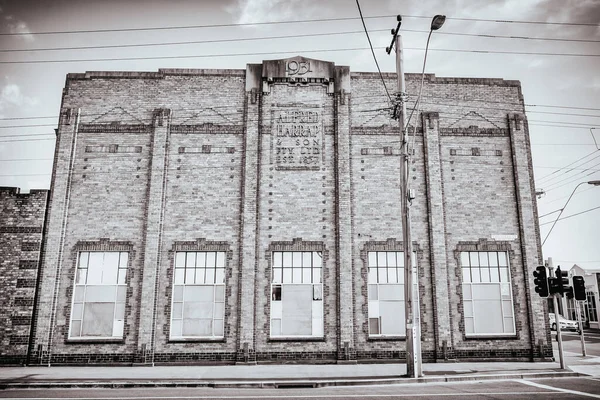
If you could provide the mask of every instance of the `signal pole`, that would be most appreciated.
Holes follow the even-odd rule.
[[[412,256],[412,246],[410,216],[410,192],[408,188],[409,159],[408,144],[408,133],[405,127],[406,109],[405,95],[406,91],[403,66],[403,51],[402,38],[398,33],[401,23],[401,16],[397,15],[398,24],[394,34],[392,45],[395,45],[396,58],[397,85],[400,98],[401,111],[398,119],[402,137],[401,146],[401,178],[400,182],[401,194],[401,204],[404,258],[404,285],[405,299],[406,347],[407,377],[422,377],[422,366],[419,324],[416,324],[414,316],[419,314],[418,302],[414,302],[414,280]],[[391,45],[387,50],[389,55],[391,49]],[[418,295],[418,284],[417,286],[417,297]]]
[[[559,355],[560,365],[560,369],[566,369],[564,358],[561,332],[558,308],[558,298],[559,296],[563,297],[559,293],[551,289],[553,299],[555,319],[556,329],[556,334],[557,338]],[[556,284],[557,285],[563,285],[560,281],[562,277],[555,277],[554,274],[552,259],[550,256],[548,259],[548,266],[551,279],[555,279],[554,287],[557,288]]]

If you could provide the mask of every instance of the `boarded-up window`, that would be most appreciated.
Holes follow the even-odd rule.
[[[271,294],[271,337],[323,337],[323,309],[322,264],[322,256],[320,252],[273,252],[273,260]]]
[[[123,337],[126,294],[126,280],[128,256],[128,252],[80,252],[78,258],[78,262],[76,274],[71,314],[71,320],[69,334],[69,338],[118,338]]]
[[[369,336],[405,336],[404,277],[404,257],[403,252],[378,251],[368,253],[368,276]]]
[[[215,338],[224,337],[225,252],[177,252],[175,257],[170,338],[195,338],[200,337]]]
[[[501,335],[515,335],[514,309],[512,299],[510,275],[507,256],[505,252],[461,252],[460,257],[461,262],[465,335],[470,336]]]

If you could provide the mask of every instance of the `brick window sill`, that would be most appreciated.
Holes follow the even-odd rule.
[[[270,342],[325,342],[325,337],[269,337],[268,340]]]
[[[125,343],[125,339],[123,338],[70,338],[64,341],[67,344],[121,344]]]
[[[514,340],[518,339],[518,335],[491,335],[489,336],[466,336],[465,335],[464,340],[468,341],[469,340]]]
[[[405,341],[407,337],[403,336],[369,336],[367,341]]]
[[[224,343],[226,342],[225,338],[215,338],[199,337],[197,338],[172,338],[168,340],[168,343],[187,343],[192,342],[197,343],[201,342],[210,343]]]

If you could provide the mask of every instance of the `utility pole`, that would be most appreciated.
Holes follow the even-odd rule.
[[[410,191],[408,187],[409,162],[408,139],[407,126],[405,129],[406,107],[405,96],[406,92],[403,65],[403,51],[402,38],[398,33],[401,23],[401,16],[397,15],[398,24],[394,34],[392,45],[395,45],[397,81],[401,111],[398,119],[402,139],[401,144],[401,178],[400,182],[401,194],[401,206],[404,256],[404,277],[406,337],[406,347],[407,377],[422,377],[422,365],[420,343],[420,334],[418,326],[415,322],[414,315],[419,312],[418,303],[414,304],[414,283],[412,246],[410,218]],[[391,45],[387,50],[389,55],[391,49]]]

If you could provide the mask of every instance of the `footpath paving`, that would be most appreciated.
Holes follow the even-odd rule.
[[[519,362],[429,363],[423,364],[424,377],[418,378],[406,378],[406,364],[302,365],[296,364],[276,365],[270,364],[206,366],[165,366],[143,367],[88,366],[84,367],[62,366],[0,367],[0,389],[29,388],[102,387],[171,387],[175,386],[190,387],[206,386],[211,387],[314,387],[377,384],[391,384],[500,379],[527,379],[578,376],[584,375],[600,377],[600,357],[585,357],[572,353],[566,353],[567,370],[561,369],[558,362]]]
[[[560,368],[557,346],[554,341],[554,361],[540,362],[455,362],[423,364],[423,378],[406,378],[406,363],[365,364],[325,364],[317,365],[295,364],[280,364],[187,366],[51,366],[0,366],[0,389],[20,388],[115,387],[253,387],[312,387],[381,384],[393,384],[510,379],[556,378],[578,376],[600,377],[600,356],[584,356],[579,353],[564,351],[566,369]]]

